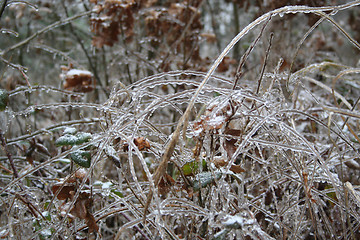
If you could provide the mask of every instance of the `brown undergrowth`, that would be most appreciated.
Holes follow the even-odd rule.
[[[357,57],[359,50],[357,22],[358,1],[336,5],[331,1],[300,1],[288,6],[278,1],[226,1],[221,9],[215,1],[132,1],[64,1],[60,7],[53,2],[12,4],[5,1],[0,20],[4,23],[3,32],[23,36],[16,42],[2,40],[1,64],[0,120],[1,155],[0,160],[0,237],[6,239],[158,239],[359,239],[359,193],[359,93]],[[216,19],[215,15],[230,9],[234,15],[235,37],[229,39],[222,33],[226,19]],[[35,20],[39,25],[24,24],[24,17]],[[238,20],[249,20],[245,26]],[[24,28],[30,30],[23,38]],[[239,12],[249,18],[239,18]]]

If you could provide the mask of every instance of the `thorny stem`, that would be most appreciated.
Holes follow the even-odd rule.
[[[17,170],[14,164],[12,156],[7,147],[7,145],[2,129],[0,129],[0,138],[1,144],[9,160],[11,167],[13,171],[14,177],[17,178],[19,177]]]
[[[43,219],[43,220],[47,220],[46,219],[43,215],[40,210],[35,207],[26,197],[27,196],[23,197],[17,193],[15,193],[15,197],[25,204],[28,208],[31,213],[32,213],[35,218],[38,218],[39,214]]]
[[[145,238],[143,239],[149,240],[150,238],[136,225],[135,224],[133,228],[138,232]],[[120,213],[123,217],[129,221],[132,220],[124,213]]]

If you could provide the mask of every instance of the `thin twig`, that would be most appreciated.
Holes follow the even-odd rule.
[[[213,7],[211,5],[210,1],[207,0],[206,2],[207,4],[208,10],[209,8],[210,18],[212,30],[215,35],[215,43],[217,48],[217,52],[218,54],[221,53],[221,47],[219,37],[221,34],[219,32],[219,28],[217,24],[216,25],[215,17],[216,19],[215,15],[217,15],[214,11]]]
[[[269,44],[268,49],[267,49],[265,57],[263,66],[262,67],[261,73],[259,78],[257,87],[256,92],[256,96],[259,92],[260,88],[264,72],[265,72],[265,69],[267,62],[271,47],[272,43],[272,40],[274,35],[273,31],[270,35]]]
[[[166,69],[167,66],[171,60],[172,55],[173,56],[176,56],[176,54],[172,54],[177,48],[177,47],[181,42],[185,36],[194,20],[196,15],[197,15],[198,11],[201,7],[204,1],[202,0],[200,0],[200,2],[197,8],[191,16],[180,36],[171,46],[170,49],[164,59],[161,63],[158,68],[161,69]]]
[[[19,175],[14,163],[12,156],[7,147],[6,139],[5,138],[2,129],[0,129],[0,139],[3,149],[7,156],[10,163],[11,169],[12,167],[14,177],[17,179],[19,178]],[[16,193],[15,196],[18,199],[24,203],[28,208],[33,215],[37,218],[39,216],[35,213],[38,212],[43,219],[46,220],[44,216],[42,215],[41,211],[38,210],[37,207],[32,204],[28,199],[28,195],[26,194],[24,197]],[[24,190],[22,186],[20,184],[20,188],[22,191]]]
[[[32,40],[38,36],[57,27],[61,26],[70,22],[81,17],[89,15],[94,12],[96,11],[92,10],[61,20],[49,25],[38,31],[29,37],[18,43],[14,44],[14,45],[7,48],[1,52],[0,53],[1,56],[3,56],[7,54],[9,52],[29,43]]]
[[[12,167],[14,177],[17,178],[19,177],[18,172],[14,164],[13,160],[12,155],[9,151],[7,147],[7,145],[2,129],[0,129],[0,138],[1,144],[7,156],[10,163],[11,169]]]
[[[0,9],[0,20],[1,18],[3,13],[7,5],[7,0],[4,0],[4,1]]]
[[[23,76],[29,88],[32,88],[29,81],[29,77],[24,73],[27,71],[27,68],[22,66],[18,64],[14,64],[0,56],[0,60],[7,64],[9,66],[18,70]]]
[[[86,119],[75,120],[64,122],[60,122],[62,123],[52,125],[46,128],[41,129],[33,132],[29,134],[24,135],[8,140],[8,145],[16,144],[18,141],[22,141],[27,139],[32,138],[40,134],[46,133],[48,134],[55,129],[61,127],[77,125],[81,125],[84,126],[84,124],[92,124],[97,122],[101,122],[103,120],[100,118],[90,118],[88,119],[84,118]]]
[[[243,66],[244,66],[247,59],[250,54],[260,39],[265,29],[271,18],[271,14],[269,18],[267,21],[266,21],[260,31],[260,32],[257,37],[248,48],[242,57],[241,57],[238,68],[237,69],[232,90],[236,90],[235,89],[243,73],[242,70]]]
[[[288,83],[290,78],[291,72],[292,71],[295,61],[295,60],[298,55],[300,49],[306,39],[315,28],[326,18],[322,17],[314,24],[311,27],[304,35],[302,39],[300,41],[297,46],[289,68],[289,72],[287,81]]]
[[[70,31],[75,38],[79,44],[85,55],[88,60],[89,65],[95,77],[97,85],[98,83],[99,85],[107,97],[108,99],[109,95],[109,94],[103,86],[96,67],[97,65],[98,64],[94,64],[92,59],[83,42],[83,41],[77,33],[70,22],[69,26],[70,30]],[[65,3],[63,1],[62,4],[66,14],[66,16],[69,16],[68,10]]]
[[[29,210],[35,218],[38,218],[40,214],[41,218],[46,221],[46,219],[43,215],[41,211],[35,206],[27,199],[27,195],[24,197],[17,193],[15,193],[15,197],[28,207]]]

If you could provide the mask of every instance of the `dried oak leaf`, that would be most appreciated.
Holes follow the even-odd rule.
[[[59,192],[57,196],[57,198],[60,200],[72,199],[72,193],[76,191],[76,182],[82,182],[88,172],[84,169],[80,168],[70,177],[65,180],[65,182],[60,182],[53,185],[51,189],[53,193],[53,194],[57,194],[58,190]]]
[[[139,151],[147,150],[151,147],[149,142],[143,137],[136,137],[138,138],[134,138],[133,143],[138,147]],[[127,142],[123,141],[122,142],[122,147],[124,152],[127,152],[129,149],[129,144]]]
[[[215,158],[213,161],[214,165],[218,168],[225,166],[228,164],[223,158]],[[230,168],[231,171],[235,173],[239,173],[244,172],[246,171],[239,165],[232,164]]]
[[[62,183],[58,183],[54,185],[53,185],[51,189],[53,193],[53,194],[57,194],[58,190],[59,192],[57,198],[60,200],[65,200],[71,198],[71,196],[70,192],[76,191],[75,190],[75,185],[73,185]]]
[[[92,204],[91,194],[86,192],[80,192],[78,197],[75,201],[74,205],[70,211],[70,214],[81,219],[84,219],[88,227],[90,232],[98,232],[99,228],[94,217],[89,210]],[[76,193],[76,183],[82,182],[86,175],[86,170],[82,169],[79,169],[70,177],[64,182],[56,184],[52,186],[52,193],[57,194],[58,192],[57,198],[60,200],[73,200]],[[69,204],[63,203],[60,208],[65,212],[68,211]]]
[[[228,122],[233,114],[233,110],[234,106],[231,105],[236,104],[238,103],[234,103],[230,102],[220,107],[218,105],[223,103],[214,102],[207,109],[205,113],[205,114],[200,117],[200,120],[196,121],[193,125],[194,132],[196,136],[201,136],[205,135],[203,134],[212,130],[217,130],[221,129],[224,125],[224,124]]]
[[[234,59],[227,56],[225,57],[224,58],[219,65],[217,69],[218,72],[225,72],[229,69],[231,65],[235,66],[236,63],[237,65],[237,61]]]
[[[91,201],[90,194],[85,192],[81,192],[79,195],[79,197],[77,198],[73,208],[71,209],[70,213],[75,216],[81,219],[86,219],[88,212],[88,210],[87,210],[90,206],[91,205]],[[71,193],[75,195],[75,193],[73,192]]]
[[[92,73],[86,70],[72,69],[70,70],[63,70],[63,72],[60,76],[64,81],[63,85],[65,89],[76,92],[89,92],[93,90],[95,85],[95,80]]]
[[[158,190],[160,195],[164,197],[166,196],[166,195],[170,190],[173,185],[175,185],[175,181],[169,174],[165,173],[161,178],[159,183],[158,185],[159,189]]]
[[[143,137],[139,137],[134,139],[134,143],[138,148],[140,151],[149,149],[150,147],[150,143]]]
[[[70,212],[73,215],[81,219],[84,219],[89,229],[89,232],[94,232],[94,231],[98,232],[99,228],[97,224],[95,219],[89,210],[91,206],[92,202],[91,196],[90,194],[85,192],[81,192],[74,205]]]
[[[91,18],[90,23],[91,30],[95,35],[93,38],[92,44],[99,49],[105,45],[109,46],[113,46],[119,40],[118,37],[121,33],[124,33],[127,41],[131,40],[131,38],[134,34],[133,30],[135,18],[134,14],[135,16],[141,4],[137,1],[131,0],[125,0],[121,1],[117,0],[105,0],[101,1],[92,1],[96,3],[94,8],[98,15]]]
[[[227,136],[232,136],[236,137],[234,138],[227,137],[224,142],[224,148],[227,153],[227,155],[230,159],[231,158],[237,149],[238,147],[236,143],[238,142],[238,138],[235,138],[242,135],[242,130],[238,129],[235,129],[231,128],[231,120],[224,132]]]
[[[187,34],[181,39],[184,44],[179,44],[175,45],[178,51],[183,51],[186,53],[191,53],[192,60],[201,60],[197,44],[199,39],[199,33],[202,28],[200,20],[200,12],[193,6],[185,1],[181,3],[171,3],[169,7],[167,8],[150,9],[145,12],[145,23],[146,35],[151,38],[151,42],[152,46],[157,47],[165,40],[168,45],[170,46],[179,40],[188,23],[189,19],[194,15],[193,21],[192,21],[187,30]],[[166,69],[166,66],[162,67]]]

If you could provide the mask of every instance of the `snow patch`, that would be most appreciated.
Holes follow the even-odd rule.
[[[93,75],[90,71],[84,70],[74,69],[72,69],[66,73],[66,77],[70,77],[69,78],[76,76],[84,75],[88,75],[93,76]]]

